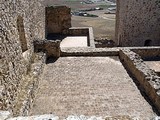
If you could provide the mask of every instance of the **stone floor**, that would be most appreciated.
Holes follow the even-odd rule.
[[[36,98],[34,106],[31,111],[31,115],[42,114],[47,114],[52,113],[62,118],[66,117],[69,115],[82,115],[93,116],[93,115],[105,117],[105,116],[109,116],[126,115],[139,117],[143,120],[148,120],[156,115],[153,111],[151,106],[149,104],[143,97],[133,81],[129,76],[126,71],[117,57],[61,57],[54,63],[47,64],[45,67],[42,79],[39,84],[39,92]]]
[[[69,36],[65,38],[64,38],[61,43],[60,45],[61,49],[63,47],[87,47],[88,46],[87,43],[87,36]]]

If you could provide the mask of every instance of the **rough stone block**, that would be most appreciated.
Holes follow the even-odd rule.
[[[0,111],[0,120],[5,120],[11,117],[11,113],[8,111]]]
[[[45,46],[47,57],[56,57],[56,58],[60,57],[60,41],[58,40],[54,41],[52,40],[48,40],[46,41],[45,42]]]

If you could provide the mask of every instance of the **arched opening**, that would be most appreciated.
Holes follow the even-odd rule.
[[[17,27],[19,35],[20,42],[21,44],[22,52],[24,52],[28,49],[27,46],[27,41],[26,40],[24,27],[23,18],[20,16],[18,16],[17,21]]]
[[[144,46],[151,46],[152,44],[152,40],[148,39],[149,40],[145,40]]]

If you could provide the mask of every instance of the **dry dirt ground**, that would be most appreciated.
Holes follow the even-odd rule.
[[[139,120],[150,120],[155,114],[152,109],[152,108],[149,104],[144,98],[139,91],[137,87],[126,71],[117,57],[60,57],[56,62],[52,63],[46,64],[42,78],[39,84],[39,90],[35,102],[33,109],[31,111],[31,115],[52,113],[61,117],[62,118],[66,117],[69,115],[84,115],[91,116],[95,115],[104,117],[107,116],[128,115],[142,118]]]
[[[75,27],[93,27],[94,37],[97,38],[106,38],[114,40],[115,32],[115,14],[104,14],[104,12],[103,11],[100,11],[96,12],[91,12],[89,13],[97,14],[100,16],[95,18],[91,17],[86,17],[76,16],[72,16],[72,26]]]

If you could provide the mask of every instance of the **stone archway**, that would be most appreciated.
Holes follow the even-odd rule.
[[[145,40],[144,45],[145,46],[151,46],[152,44],[152,40],[148,39],[149,40]]]

